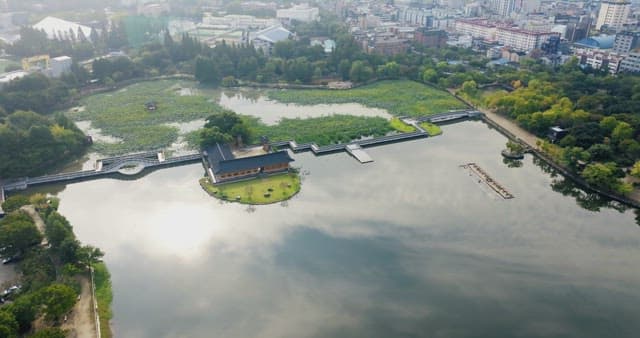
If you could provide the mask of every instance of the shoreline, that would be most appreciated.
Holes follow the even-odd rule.
[[[635,208],[640,208],[640,200],[601,190],[590,185],[583,179],[548,156],[538,147],[537,142],[542,140],[533,134],[518,126],[515,122],[488,109],[476,106],[456,94],[454,90],[448,89],[449,92],[462,102],[475,109],[483,113],[482,119],[485,123],[499,131],[502,134],[513,141],[523,144],[528,147],[528,152],[548,164],[561,174],[570,179],[580,187],[584,189],[601,195],[630,207]]]

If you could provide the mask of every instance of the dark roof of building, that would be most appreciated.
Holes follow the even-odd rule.
[[[212,169],[215,169],[217,164],[222,161],[231,160],[235,158],[230,148],[227,144],[221,144],[217,143],[213,146],[209,147],[206,150],[205,148],[207,159]]]
[[[235,159],[228,145],[223,145],[217,144],[214,146],[206,149],[208,162],[214,174],[218,175],[219,174],[231,173],[246,170],[250,170],[266,166],[285,163],[289,163],[294,161],[286,150],[250,157],[240,158]]]

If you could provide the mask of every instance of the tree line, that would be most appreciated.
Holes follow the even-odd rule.
[[[75,304],[81,287],[75,276],[82,274],[104,254],[98,249],[90,246],[84,246],[77,240],[67,219],[56,211],[60,201],[54,198],[48,198],[42,195],[35,195],[29,198],[21,195],[17,195],[8,198],[2,205],[4,210],[9,212],[0,222],[0,257],[18,260],[16,268],[20,275],[19,286],[8,294],[2,295],[12,302],[0,306],[0,336],[11,338],[23,337],[27,333],[34,333],[28,337],[50,338],[65,337],[67,333],[59,328],[63,318]],[[19,208],[25,205],[32,205],[45,221],[44,235],[36,226],[32,217]],[[33,332],[32,323],[39,317],[44,317],[44,329]],[[48,246],[41,245],[43,239],[47,240]]]

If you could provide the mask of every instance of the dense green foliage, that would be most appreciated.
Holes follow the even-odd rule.
[[[300,144],[311,142],[321,145],[325,145],[337,143],[345,143],[362,137],[373,136],[382,136],[393,130],[386,119],[379,117],[360,117],[344,115],[334,115],[321,117],[302,119],[282,119],[277,125],[269,126],[264,124],[253,118],[246,118],[255,135],[268,136],[271,141],[279,141],[294,140]]]
[[[204,127],[200,132],[199,137],[199,143],[201,148],[204,148],[215,145],[217,143],[232,143],[237,146],[241,146],[245,144],[250,144],[253,140],[252,130],[248,127],[246,122],[240,116],[233,112],[228,111],[224,111],[219,113],[211,115],[206,119],[206,123]]]
[[[31,216],[19,210],[10,213],[0,221],[0,247],[6,248],[1,253],[1,257],[9,257],[18,253],[20,258],[16,268],[20,275],[20,288],[7,297],[13,302],[0,306],[0,337],[16,337],[30,331],[33,320],[44,315],[46,325],[56,326],[62,317],[68,313],[75,304],[79,289],[76,278],[88,265],[93,264],[103,255],[100,251],[90,246],[83,246],[77,241],[67,220],[55,210],[59,202],[53,198],[46,198],[41,195],[34,195],[30,201],[45,220],[45,236],[51,246],[38,245],[43,237],[36,227]],[[60,330],[51,329],[35,335],[41,337],[60,337]]]
[[[631,192],[631,187],[620,180],[626,175],[621,168],[631,167],[640,157],[640,116],[636,113],[640,107],[640,78],[633,76],[623,76],[613,77],[600,74],[588,74],[576,69],[575,60],[555,71],[539,66],[535,67],[535,71],[522,69],[516,73],[501,73],[500,82],[509,78],[516,89],[510,93],[498,92],[488,96],[486,100],[487,105],[500,113],[515,119],[520,125],[541,137],[545,137],[550,127],[559,126],[568,130],[568,135],[558,142],[558,148],[547,145],[542,148],[558,161],[582,176],[590,184],[598,188],[625,194]]]
[[[448,93],[413,81],[382,81],[370,85],[348,90],[290,90],[268,91],[269,98],[283,102],[309,105],[327,103],[349,103],[353,102],[362,104],[366,106],[385,109],[395,116],[424,116],[447,111],[453,109],[462,109],[467,107]]]
[[[8,116],[5,123],[0,123],[0,176],[4,178],[17,177],[42,174],[73,156],[81,153],[86,147],[85,136],[74,124],[62,115],[56,115],[53,119],[31,112],[16,112]]]
[[[30,110],[40,114],[48,114],[65,105],[71,99],[71,93],[68,84],[62,81],[54,79],[50,79],[39,73],[34,73],[9,83],[0,92],[0,105],[7,114],[20,110]]]
[[[2,208],[5,212],[9,213],[19,209],[21,207],[30,204],[30,201],[28,197],[23,195],[14,195],[16,196],[11,196],[5,199],[5,200],[2,204]]]
[[[42,236],[39,232],[32,219],[27,215],[21,212],[16,212],[8,215],[0,224],[0,248],[2,248],[0,255],[4,258],[9,258],[22,255],[26,252],[33,246],[38,244],[42,240]]]

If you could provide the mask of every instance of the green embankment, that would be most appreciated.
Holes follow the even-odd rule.
[[[434,136],[441,135],[442,133],[442,131],[440,127],[434,124],[426,122],[422,122],[424,123],[420,123],[420,127],[424,129],[429,135],[430,136]]]
[[[370,85],[348,90],[274,90],[268,92],[268,97],[281,102],[308,105],[334,103],[359,103],[369,107],[381,108],[396,116],[425,116],[448,111],[454,109],[463,109],[467,107],[448,93],[413,81],[403,80],[395,81],[381,81]]]
[[[101,129],[103,134],[121,138],[123,142],[115,143],[96,142],[95,149],[100,152],[106,154],[119,154],[129,152],[149,150],[167,147],[177,140],[179,133],[178,128],[165,124],[175,122],[187,122],[205,118],[211,114],[224,110],[220,106],[209,101],[208,97],[197,95],[180,95],[179,90],[183,87],[190,88],[194,87],[194,82],[169,80],[137,83],[117,91],[89,96],[81,100],[84,109],[68,111],[66,115],[77,121],[88,120],[92,121],[92,127]],[[152,101],[156,103],[157,110],[146,110],[145,103]]]
[[[223,200],[238,202],[244,204],[259,205],[276,203],[287,200],[299,192],[301,187],[300,178],[297,173],[285,173],[262,178],[251,179],[244,181],[212,185],[208,178],[202,178],[199,183],[210,195]]]
[[[93,265],[94,271],[94,278],[96,298],[98,305],[98,311],[100,318],[100,322],[101,336],[104,338],[108,338],[113,337],[109,323],[112,317],[111,303],[113,298],[112,291],[112,287],[109,273],[105,264],[103,263],[97,263]]]
[[[405,123],[397,117],[393,117],[389,122],[391,127],[395,130],[403,133],[412,132],[416,130],[415,127],[412,126]]]

